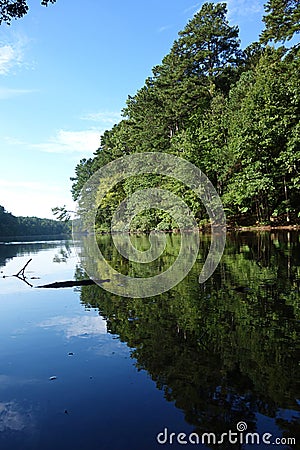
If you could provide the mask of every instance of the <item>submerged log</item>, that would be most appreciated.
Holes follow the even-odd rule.
[[[100,283],[109,282],[110,280],[111,279],[98,280],[94,281],[90,279],[86,280],[79,280],[78,281],[74,280],[58,282],[51,283],[51,284],[36,286],[36,288],[62,288],[71,287],[86,286]]]

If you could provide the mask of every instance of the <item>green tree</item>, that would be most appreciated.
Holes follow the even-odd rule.
[[[6,211],[4,207],[0,205],[0,236],[23,236],[46,235],[51,235],[68,234],[70,231],[69,225],[63,222],[58,221],[54,220],[34,217],[22,217],[24,216],[17,217]]]
[[[276,42],[290,40],[294,35],[300,33],[300,4],[299,0],[268,0],[265,6],[266,15],[262,18],[265,24],[265,29],[261,35],[261,41],[266,43],[272,40]]]
[[[143,87],[133,96],[129,96],[126,103],[126,108],[122,111],[127,120],[127,125],[128,131],[127,136],[127,140],[130,152],[161,151],[166,151],[170,144],[169,137],[168,122],[168,118],[166,114],[166,105],[160,97],[160,92],[150,78]]]
[[[163,59],[162,64],[154,67],[153,72],[154,76],[152,80],[164,107],[169,129],[170,137],[187,126],[190,117],[198,111],[205,111],[209,106],[210,101],[216,90],[228,91],[230,85],[235,79],[235,70],[242,57],[242,53],[239,47],[240,43],[238,36],[239,31],[237,26],[230,26],[226,18],[227,10],[225,3],[214,4],[210,3],[205,3],[197,14],[189,21],[184,30],[179,32],[179,37],[174,43],[169,54]]]
[[[10,213],[6,211],[4,207],[0,205],[0,235],[3,236],[8,236],[12,234],[17,234],[18,225],[17,218]]]
[[[230,117],[229,134],[229,145],[230,153],[233,157],[232,173],[228,182],[224,198],[225,204],[237,207],[239,211],[250,211],[257,216],[257,221],[268,221],[272,213],[285,205],[281,212],[287,212],[287,203],[291,203],[290,192],[294,194],[294,208],[298,208],[296,198],[299,202],[299,145],[297,141],[299,117],[299,86],[297,74],[299,69],[299,57],[285,57],[285,49],[281,48],[277,50],[268,47],[254,69],[243,74],[236,86],[230,93],[229,110]]]
[[[12,19],[17,19],[21,18],[27,14],[29,10],[29,8],[27,0],[0,0],[0,26],[3,22],[9,25]],[[47,6],[51,3],[54,4],[57,0],[42,0],[41,3],[42,6]]]
[[[223,199],[228,215],[243,220],[246,216],[250,221],[267,222],[280,214],[288,221],[300,217],[299,206],[300,202],[299,95],[299,49],[296,45],[289,51],[283,47],[276,49],[255,41],[242,52],[239,46],[238,27],[230,26],[226,17],[227,11],[225,3],[205,3],[200,10],[179,34],[170,51],[163,59],[161,64],[154,67],[152,76],[146,79],[144,86],[133,96],[129,96],[123,112],[124,119],[102,135],[100,147],[89,160],[82,160],[76,168],[72,191],[74,199],[78,199],[83,185],[96,170],[118,157],[137,152],[169,152],[185,158],[198,166],[210,179]],[[109,228],[111,214],[126,195],[131,195],[135,190],[151,187],[167,188],[183,197],[199,221],[207,219],[204,209],[192,193],[175,181],[156,176],[149,175],[130,178],[107,195],[98,214],[99,227]],[[269,0],[265,10],[270,13],[265,19],[267,27],[264,33],[265,41],[290,39],[298,30],[297,16],[299,8],[298,2]],[[169,216],[153,210],[138,217],[134,222],[135,226],[143,230],[156,226],[168,228],[174,226]],[[275,15],[280,32],[274,34]],[[285,20],[290,12],[290,22]]]
[[[91,158],[87,159],[83,158],[77,165],[75,169],[75,177],[71,177],[70,180],[73,181],[72,190],[71,188],[72,195],[74,200],[77,200],[80,194],[80,192],[84,184],[90,177],[94,172],[92,167],[93,163],[93,159]]]

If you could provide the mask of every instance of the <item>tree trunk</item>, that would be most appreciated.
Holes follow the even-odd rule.
[[[286,182],[286,178],[285,175],[283,179],[284,183],[284,189],[286,205],[287,221],[288,222],[290,222],[289,207],[289,205],[288,190]]]

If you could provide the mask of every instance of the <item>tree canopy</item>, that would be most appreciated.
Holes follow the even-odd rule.
[[[152,73],[135,95],[130,95],[123,110],[123,120],[102,135],[100,147],[91,158],[80,161],[75,170],[72,192],[75,200],[79,198],[82,186],[97,169],[118,157],[138,152],[169,152],[187,159],[199,167],[211,180],[222,199],[229,220],[240,223],[283,223],[300,220],[300,206],[299,87],[299,47],[295,46],[291,49],[256,42],[242,50],[240,46],[238,26],[228,25],[226,3],[205,3],[200,10],[186,25],[161,63],[153,68]],[[113,211],[128,194],[144,187],[165,187],[181,194],[193,212],[200,225],[207,220],[205,209],[192,194],[174,181],[150,175],[130,178],[115,190],[107,195],[99,209],[98,226],[100,230],[108,229]],[[299,2],[271,0],[266,4],[266,29],[263,35],[266,40],[289,39],[299,28],[298,18]],[[157,211],[150,211],[134,221],[134,227],[144,230],[157,226],[162,229],[168,229],[174,226],[170,218]],[[286,21],[286,13],[290,13],[290,22]],[[278,27],[274,28],[275,15]]]
[[[276,42],[289,40],[296,34],[300,33],[300,4],[299,0],[268,0],[265,6],[266,15],[262,18],[266,27],[262,34],[261,39],[265,43],[273,39]]]
[[[29,8],[27,0],[0,0],[0,26],[3,22],[9,25],[12,19],[17,19],[21,18],[27,14],[29,10]],[[54,4],[57,0],[41,0],[41,6],[47,6],[51,3]]]

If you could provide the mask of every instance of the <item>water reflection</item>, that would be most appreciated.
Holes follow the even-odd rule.
[[[48,250],[55,249],[58,247],[59,251],[56,262],[61,262],[61,260],[64,256],[64,262],[70,254],[70,241],[66,240],[55,240],[54,241],[52,237],[51,240],[37,241],[28,241],[16,242],[12,241],[0,242],[0,267],[4,267],[7,263],[9,261],[16,257],[23,256],[27,256],[37,254],[43,250]]]
[[[14,401],[7,402],[0,402],[0,432],[2,433],[6,431],[22,431],[26,429],[28,432],[28,428],[32,427],[32,421],[30,415],[28,411],[22,411],[22,408]]]
[[[22,404],[14,400],[9,401],[0,401],[0,443],[1,449],[21,449],[28,450],[37,443],[38,438],[37,421],[36,412],[33,411],[32,405]],[[9,446],[7,446],[7,442],[11,442]]]
[[[147,371],[167,400],[174,402],[178,408],[184,411],[187,422],[193,425],[198,433],[211,432],[221,433],[236,428],[236,423],[242,420],[247,422],[249,431],[259,430],[273,432],[280,436],[299,438],[299,334],[300,234],[292,233],[245,233],[229,235],[225,252],[222,261],[214,275],[204,285],[199,285],[198,280],[203,260],[209,249],[209,237],[201,236],[201,254],[192,272],[174,289],[162,295],[145,299],[124,298],[109,294],[97,286],[82,287],[81,300],[85,305],[98,308],[100,313],[107,321],[107,328],[110,333],[119,335],[120,339],[130,347],[138,369]],[[102,251],[116,268],[121,263],[124,272],[134,271],[134,267],[124,260],[120,263],[119,256],[105,235],[99,242]],[[169,265],[180,244],[180,236],[171,236],[168,240],[165,254],[159,263]],[[141,277],[146,270],[142,267],[139,272]]]
[[[75,337],[85,337],[93,335],[94,336],[99,335],[106,334],[107,331],[106,326],[106,321],[100,317],[89,316],[69,317],[62,316],[58,316],[47,320],[39,324],[40,327],[45,329],[54,327],[58,330],[63,332],[68,339]]]
[[[277,436],[296,437],[299,441],[299,314],[300,246],[298,233],[248,234],[229,234],[222,263],[211,279],[203,285],[199,285],[198,277],[209,247],[209,238],[201,236],[201,251],[193,271],[175,288],[164,295],[143,299],[125,298],[110,294],[97,286],[84,286],[79,293],[72,289],[32,289],[14,278],[1,279],[0,318],[0,450],[70,449],[74,450],[107,449],[152,450],[159,447],[154,437],[167,426],[170,431],[185,432],[226,432],[230,429],[235,430],[238,420],[247,421],[249,431],[269,432]],[[67,263],[51,264],[65,243],[59,241],[54,248],[45,248],[37,254],[26,254],[9,262],[5,270],[8,274],[16,272],[32,257],[29,276],[41,276],[40,284],[72,279],[77,262],[74,256],[68,257]],[[110,262],[124,271],[144,275],[150,268],[133,266],[122,260],[111,245],[108,236],[103,236],[100,243]],[[168,236],[166,250],[158,262],[160,271],[174,259],[180,243],[178,235]],[[137,236],[132,239],[147,249],[147,236]],[[86,277],[77,267],[76,278]],[[55,381],[48,380],[52,376],[58,377]]]

